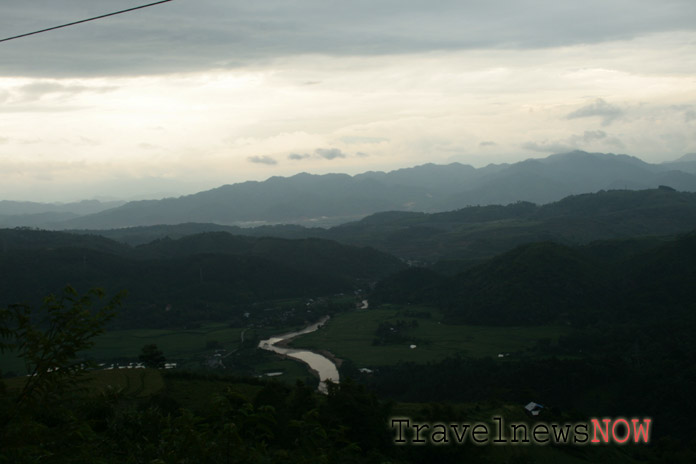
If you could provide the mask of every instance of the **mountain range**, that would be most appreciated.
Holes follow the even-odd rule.
[[[93,211],[82,208],[61,208],[14,203],[0,202],[0,227],[30,226],[56,230],[77,229],[107,229],[164,224],[211,223],[226,225],[301,224],[325,227],[356,220],[380,211],[406,211],[435,212],[452,210],[474,205],[506,204],[521,201],[543,204],[559,200],[570,195],[614,189],[647,189],[665,185],[681,191],[696,191],[696,159],[690,154],[671,163],[650,164],[632,156],[575,151],[539,159],[531,159],[511,164],[489,165],[481,168],[455,163],[444,165],[429,164],[387,172],[366,172],[358,175],[336,174],[315,175],[302,173],[289,177],[272,177],[262,182],[252,181],[228,185],[186,196],[156,200],[133,201],[122,204],[92,204]]]
[[[394,211],[376,213],[359,220],[328,228],[293,225],[271,225],[246,228],[208,223],[189,223],[74,232],[99,235],[120,243],[136,246],[163,239],[177,239],[206,232],[225,232],[235,235],[292,239],[320,238],[354,246],[371,247],[391,254],[414,264],[436,264],[439,270],[446,273],[457,272],[470,263],[491,257],[525,243],[547,241],[568,245],[588,244],[592,241],[636,237],[671,235],[696,230],[696,193],[676,191],[665,186],[656,189],[638,190],[612,190],[570,196],[555,202],[539,205],[529,202],[518,202],[504,205],[471,206],[451,211],[433,213]]]

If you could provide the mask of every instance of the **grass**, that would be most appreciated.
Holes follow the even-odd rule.
[[[206,352],[206,343],[216,341],[227,350],[237,349],[240,345],[242,328],[231,328],[221,323],[203,325],[199,328],[193,329],[141,329],[121,330],[108,332],[96,338],[95,345],[87,354],[97,360],[105,360],[121,358],[137,359],[143,346],[149,344],[155,344],[164,354],[167,359],[186,359]]]
[[[335,316],[319,331],[301,336],[292,342],[292,347],[328,350],[339,358],[351,360],[362,367],[389,365],[404,361],[423,363],[440,360],[448,356],[458,354],[471,357],[496,357],[502,353],[515,353],[533,346],[541,339],[557,340],[559,336],[567,332],[567,328],[550,326],[532,327],[500,327],[457,325],[447,325],[441,322],[439,313],[434,309],[410,307],[406,308],[387,307],[344,313]],[[378,346],[374,346],[375,332],[379,324],[383,322],[398,320],[416,320],[419,327],[406,329],[403,333],[408,337],[413,337],[416,341]],[[430,312],[431,318],[416,318],[405,316],[403,309]],[[412,343],[416,345],[415,349],[409,348]]]
[[[109,364],[117,360],[122,363],[137,362],[143,346],[147,344],[156,344],[168,361],[177,362],[180,368],[201,371],[205,357],[213,353],[215,349],[206,347],[208,342],[216,341],[220,347],[230,352],[240,349],[242,331],[246,340],[266,338],[272,334],[284,333],[299,328],[294,326],[288,327],[256,329],[232,328],[223,323],[208,323],[194,329],[136,329],[109,331],[95,338],[95,347],[81,354],[100,363]],[[224,359],[226,370],[213,372],[228,373],[237,375],[262,376],[268,373],[281,372],[276,380],[293,385],[298,379],[312,385],[315,381],[312,375],[305,365],[299,362],[281,358],[268,352],[247,348]],[[10,353],[3,353],[0,358],[0,368],[4,374],[12,373],[21,376],[26,374],[23,360]]]
[[[217,341],[221,347],[229,351],[239,348],[241,341],[241,334],[244,328],[231,328],[223,323],[209,323],[195,329],[137,329],[108,331],[94,339],[95,343],[94,347],[87,351],[82,353],[83,357],[93,359],[100,363],[106,363],[115,360],[126,360],[137,363],[140,352],[145,344],[156,344],[168,361],[194,360],[197,365],[204,357],[206,353],[211,353],[213,349],[206,349],[206,344],[211,341]],[[0,369],[5,373],[13,372],[19,375],[26,374],[24,361],[10,353],[6,353],[0,356]],[[246,331],[246,335],[252,336],[253,332]]]

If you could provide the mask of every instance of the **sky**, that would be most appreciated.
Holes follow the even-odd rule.
[[[351,0],[266,0],[259,2],[228,0],[175,0],[137,11],[19,39],[0,43],[0,200],[61,201],[98,198],[137,199],[188,194],[226,184],[299,173],[358,172],[395,169],[423,164],[460,162],[478,167],[493,163],[508,163],[574,150],[628,154],[656,164],[696,152],[696,3],[692,0]],[[129,0],[0,0],[0,39],[149,3]]]

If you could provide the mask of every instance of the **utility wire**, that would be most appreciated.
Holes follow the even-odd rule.
[[[169,2],[174,0],[163,0],[160,1],[140,6],[103,15],[69,23],[33,32],[23,34],[3,39],[0,39],[0,43],[46,32],[79,24],[121,14]]]

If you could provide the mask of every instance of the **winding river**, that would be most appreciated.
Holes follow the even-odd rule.
[[[328,315],[319,321],[300,330],[272,337],[268,339],[260,341],[258,347],[267,350],[298,360],[308,365],[318,376],[320,380],[318,390],[323,393],[327,393],[326,381],[339,382],[339,374],[336,366],[333,361],[320,354],[307,350],[288,348],[278,345],[288,341],[298,336],[318,330],[329,319]]]

